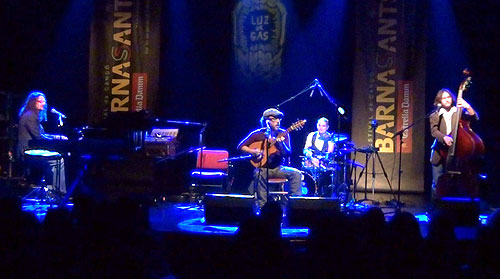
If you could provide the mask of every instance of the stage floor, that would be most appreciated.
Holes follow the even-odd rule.
[[[184,194],[179,196],[174,196],[162,197],[149,203],[149,218],[151,229],[159,233],[168,233],[198,235],[208,235],[233,236],[238,228],[235,226],[212,224],[206,224],[204,219],[205,215],[203,203],[199,202],[190,202]],[[380,207],[384,213],[386,220],[389,221],[397,210],[393,206],[395,195],[378,193],[368,193],[366,197],[370,201],[359,202],[365,198],[365,194],[358,192],[355,197],[358,202],[348,210],[341,206],[342,210],[347,214],[360,214],[372,207]],[[424,237],[427,233],[427,228],[430,218],[431,205],[424,194],[402,194],[400,200],[403,204],[401,211],[409,212],[415,215],[420,224],[421,232]],[[308,228],[304,227],[288,227],[285,219],[282,231],[283,237],[293,239],[305,239],[308,235]],[[28,187],[20,187],[15,185],[2,183],[0,190],[3,196],[9,195],[12,196],[24,197],[31,189]],[[25,210],[34,212],[42,222],[44,215],[49,206],[43,203],[24,202],[23,207]],[[482,201],[480,203],[480,220],[482,224],[486,223],[487,216],[495,210]]]
[[[171,232],[197,234],[229,236],[234,234],[237,230],[237,226],[210,224],[206,224],[203,203],[197,203],[176,202],[166,200],[168,201],[155,203],[150,209],[150,223],[153,230],[160,232]],[[404,203],[400,210],[412,213],[416,217],[419,222],[422,235],[426,237],[428,225],[431,217],[430,206],[426,201],[423,195],[402,195],[400,200]],[[380,207],[384,213],[386,221],[390,221],[397,210],[387,202],[382,202],[391,195],[377,194],[372,199],[381,202],[375,203],[369,202],[359,202],[349,208],[340,207],[345,214],[361,214],[371,207]],[[299,240],[307,238],[308,234],[308,228],[304,227],[290,227],[286,225],[286,216],[285,216],[282,234],[284,238],[295,239]],[[487,220],[487,216],[494,210],[482,204],[481,208],[480,223],[485,224]],[[474,231],[467,230],[463,231],[456,231],[464,238],[469,238],[474,237]],[[365,195],[359,195],[362,199]]]

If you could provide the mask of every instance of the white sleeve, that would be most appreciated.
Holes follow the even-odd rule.
[[[327,152],[332,153],[334,150],[335,145],[334,141],[328,141],[328,147]]]
[[[304,144],[304,149],[309,148],[312,146],[312,140],[314,133],[315,132],[310,132],[312,133],[309,133],[306,139],[305,146]]]

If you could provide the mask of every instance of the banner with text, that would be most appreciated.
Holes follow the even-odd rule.
[[[356,47],[353,86],[354,90],[352,112],[352,138],[357,147],[373,146],[378,148],[379,161],[376,154],[356,158],[361,163],[366,163],[366,173],[369,178],[369,189],[374,188],[381,191],[397,191],[399,154],[401,145],[402,164],[401,162],[401,192],[420,192],[424,191],[425,141],[425,121],[423,121],[425,101],[425,41],[421,26],[424,22],[417,14],[417,0],[398,0],[394,1],[374,0],[357,0],[356,5]],[[364,162],[367,157],[370,162]],[[358,182],[358,189],[362,188]],[[415,125],[411,126],[416,121]]]
[[[160,48],[160,22],[161,2],[150,0],[105,0],[96,2],[91,30],[89,68],[89,122],[95,124],[108,117],[111,112],[136,112],[144,110],[154,113],[158,95]]]
[[[285,40],[287,13],[285,5],[279,0],[239,0],[236,5],[233,11],[233,44],[235,57],[240,73],[249,80],[258,80],[272,82],[280,79],[281,75],[282,57]]]

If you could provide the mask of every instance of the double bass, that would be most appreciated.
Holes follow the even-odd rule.
[[[470,121],[462,119],[463,108],[459,107],[454,115],[452,119],[453,126],[451,136],[454,142],[446,149],[440,149],[440,157],[444,159],[445,173],[438,178],[436,189],[436,193],[439,198],[446,196],[458,196],[475,198],[479,196],[479,182],[477,178],[480,168],[481,157],[485,154],[485,147],[482,139],[470,128]],[[470,86],[471,78],[469,75],[459,86],[457,99],[462,98],[464,91]],[[468,70],[463,72],[468,74]]]

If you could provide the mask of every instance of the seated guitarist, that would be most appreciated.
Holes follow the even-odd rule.
[[[301,193],[301,172],[297,169],[283,165],[286,156],[291,155],[290,139],[287,132],[283,136],[276,138],[278,134],[286,131],[280,128],[280,122],[283,117],[283,113],[276,109],[271,108],[264,111],[261,120],[262,128],[253,131],[244,139],[240,142],[237,148],[242,151],[253,155],[257,158],[262,158],[264,163],[257,166],[254,172],[254,185],[257,185],[257,194],[258,204],[261,209],[267,201],[267,177],[272,178],[287,178],[290,186],[289,193],[294,196],[299,196]],[[271,145],[276,148],[269,148],[269,152],[265,152],[265,144]]]

